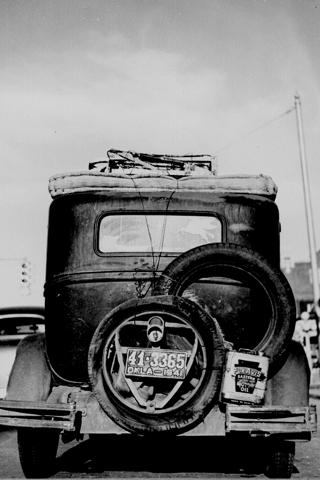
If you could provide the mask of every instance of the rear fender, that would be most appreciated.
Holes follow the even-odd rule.
[[[6,398],[6,400],[35,401],[44,401],[48,398],[51,388],[51,372],[46,357],[45,334],[42,333],[29,335],[22,339],[17,348],[15,360],[9,377]]]
[[[267,405],[300,406],[309,406],[309,400],[310,370],[306,355],[303,346],[299,343],[295,341],[291,341],[289,345],[289,355],[285,363],[275,376],[267,382],[266,406]]]

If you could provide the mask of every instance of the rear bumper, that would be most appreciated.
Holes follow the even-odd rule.
[[[63,404],[55,403],[0,400],[0,425],[4,425],[12,427],[54,428],[62,430],[71,431],[76,429],[77,408],[75,402]]]
[[[310,439],[312,434],[317,432],[317,414],[315,405],[304,407],[266,406],[250,406],[228,405],[226,409],[226,433],[233,432],[246,432],[253,436],[268,436],[276,434],[293,439]]]
[[[249,434],[254,437],[261,436],[279,435],[292,440],[310,440],[312,435],[317,432],[317,417],[316,406],[298,407],[270,406],[230,405],[226,405],[223,433],[228,434],[237,432]],[[90,402],[86,403],[80,400],[67,403],[55,403],[0,400],[0,424],[12,427],[55,428],[64,431],[74,431],[78,433],[89,433],[85,426],[90,417],[99,417],[101,411],[89,408]],[[91,427],[97,424],[98,418],[94,418],[90,423]],[[112,429],[111,420],[106,418],[108,427]],[[112,433],[107,427],[104,433]],[[92,434],[96,432],[95,428],[90,429]],[[187,432],[192,435],[192,431]]]

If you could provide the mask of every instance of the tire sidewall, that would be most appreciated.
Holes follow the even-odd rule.
[[[252,350],[261,352],[270,357],[269,377],[271,377],[279,370],[286,360],[289,343],[294,333],[296,314],[295,300],[290,285],[281,270],[270,264],[266,259],[256,252],[245,247],[233,244],[226,244],[214,243],[195,248],[186,252],[171,262],[160,277],[153,293],[155,295],[182,295],[184,291],[201,272],[207,269],[217,269],[234,272],[239,278],[248,279],[259,284],[265,292],[270,302],[272,317],[270,326],[262,342]]]

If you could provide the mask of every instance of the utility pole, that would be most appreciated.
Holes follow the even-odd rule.
[[[315,311],[319,320],[320,316],[319,298],[320,298],[319,284],[317,260],[314,228],[309,183],[306,156],[303,127],[301,109],[301,104],[300,97],[297,93],[295,96],[295,104],[297,120],[298,133],[300,153],[302,175],[307,224],[308,236],[310,254],[312,277],[314,303]]]

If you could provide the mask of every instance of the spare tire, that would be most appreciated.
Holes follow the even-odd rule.
[[[160,432],[172,432],[181,433],[194,427],[208,412],[217,398],[219,392],[225,353],[224,342],[217,322],[198,305],[187,299],[171,296],[159,296],[127,301],[114,309],[102,320],[95,332],[89,349],[88,362],[89,376],[92,388],[102,408],[114,422],[130,432],[141,434]],[[163,326],[162,334],[151,341],[150,328],[153,324]]]
[[[224,335],[225,340],[231,342],[236,350],[245,349],[263,353],[270,357],[269,377],[273,376],[283,364],[286,359],[289,343],[293,335],[296,317],[295,310],[295,300],[289,284],[281,270],[270,264],[266,259],[256,252],[242,246],[231,244],[214,243],[194,248],[181,255],[171,262],[163,272],[156,285],[154,295],[169,295],[186,296],[196,301],[209,311],[212,316],[216,318]]]

